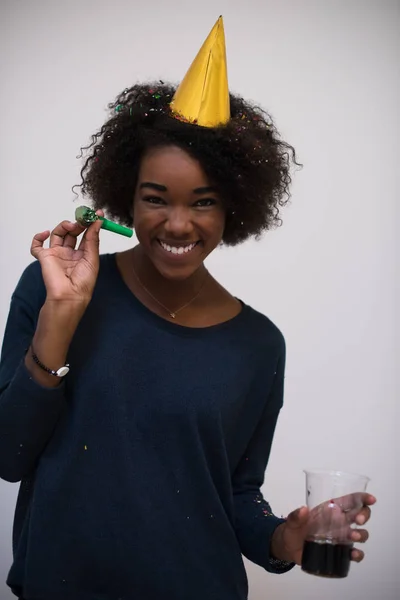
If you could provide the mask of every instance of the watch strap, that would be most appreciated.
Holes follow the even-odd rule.
[[[49,368],[42,363],[36,354],[32,346],[31,348],[31,352],[32,358],[37,365],[43,370],[47,372],[49,374],[60,378],[66,376],[69,371],[69,364],[66,364],[58,369],[59,370],[54,370]]]

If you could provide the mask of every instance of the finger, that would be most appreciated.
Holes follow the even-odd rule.
[[[358,514],[355,519],[355,520],[357,524],[362,525],[366,523],[370,518],[371,514],[371,510],[368,506],[364,506]]]
[[[376,497],[370,494],[366,493],[365,492],[362,496],[363,505],[367,506],[371,506],[375,504],[377,500],[376,501]]]
[[[357,549],[353,549],[351,553],[351,560],[355,562],[360,562],[364,559],[364,555],[365,556],[363,551]]]
[[[65,238],[68,234],[72,235],[76,237],[84,231],[84,227],[66,220],[57,225],[52,231],[50,237],[50,247],[63,246]]]
[[[32,241],[30,251],[32,255],[36,258],[37,258],[40,253],[40,251],[43,247],[43,243],[49,238],[50,232],[51,231],[47,230],[46,231],[35,234]]]
[[[359,529],[357,530],[353,530],[351,533],[351,540],[355,542],[361,543],[365,543],[369,538],[369,533],[367,530],[363,529]]]
[[[358,492],[343,496],[334,500],[334,503],[338,505],[343,512],[347,513],[347,517],[350,522],[356,521],[359,525],[365,523],[365,519],[370,517],[370,511],[365,512],[362,507],[366,507],[375,503],[377,498],[367,493]],[[356,519],[360,515],[360,520]]]
[[[287,524],[293,529],[297,529],[303,527],[307,521],[309,516],[309,512],[308,508],[304,506],[290,513],[287,518]]]
[[[99,232],[102,225],[102,221],[98,220],[91,224],[85,232],[78,249],[83,250],[86,259],[90,262],[97,261],[99,254]]]
[[[85,227],[81,225],[78,223],[72,223],[73,227],[66,235],[63,242],[63,246],[65,247],[69,247],[73,249],[74,249],[76,245],[77,239],[85,230]]]

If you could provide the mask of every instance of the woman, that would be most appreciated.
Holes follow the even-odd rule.
[[[284,573],[300,562],[308,518],[306,507],[293,512],[286,520],[275,516],[260,491],[283,398],[285,343],[280,330],[267,318],[233,296],[213,278],[203,262],[219,244],[235,245],[279,223],[279,208],[287,201],[293,149],[281,140],[269,116],[231,94],[229,120],[222,125],[203,126],[172,110],[176,89],[163,83],[137,86],[125,90],[111,106],[111,116],[94,138],[82,171],[82,193],[89,195],[97,212],[134,227],[139,244],[126,252],[99,256],[99,220],[86,229],[68,220],[34,236],[31,251],[37,260],[26,269],[13,295],[4,341],[0,373],[0,476],[9,481],[21,481],[13,535],[14,560],[7,583],[20,599],[120,600],[244,600],[247,596],[247,583],[242,554],[272,573]],[[357,522],[367,522],[374,497],[366,495]],[[360,529],[353,533],[354,539],[366,541],[367,531]],[[352,559],[360,561],[364,553],[353,549]]]

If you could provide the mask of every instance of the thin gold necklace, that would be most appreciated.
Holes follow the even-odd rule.
[[[203,290],[208,279],[209,272],[206,269],[206,274],[201,286],[197,293],[186,303],[175,311],[171,311],[152,294],[142,282],[137,273],[132,262],[132,269],[136,279],[145,292],[161,307],[167,312],[172,319],[175,319],[178,313],[189,306],[200,294]]]

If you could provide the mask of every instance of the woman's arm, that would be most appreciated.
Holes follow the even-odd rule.
[[[43,451],[52,434],[65,405],[64,385],[62,379],[46,373],[32,359],[30,347],[33,339],[35,352],[47,367],[57,369],[64,364],[69,344],[77,325],[76,316],[64,306],[47,305],[45,301],[46,294],[41,274],[40,264],[36,262],[27,267],[20,280],[12,297],[2,348],[0,367],[0,477],[8,481],[15,482],[24,478],[35,468],[36,462]]]
[[[282,573],[291,569],[295,564],[281,561],[279,554],[273,555],[279,545],[279,526],[286,521],[274,515],[269,504],[264,498],[260,490],[263,483],[279,413],[283,403],[285,360],[284,340],[283,347],[277,367],[273,385],[261,418],[244,455],[235,470],[232,480],[233,484],[235,519],[235,529],[243,555],[251,561],[271,572]]]

